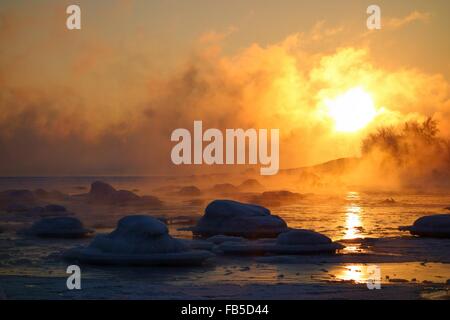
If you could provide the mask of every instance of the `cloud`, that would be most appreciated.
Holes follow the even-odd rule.
[[[329,51],[312,49],[307,44],[340,35],[342,28],[327,27],[320,20],[309,32],[292,34],[279,41],[264,46],[256,42],[233,53],[222,53],[222,44],[236,31],[232,28],[223,32],[207,32],[193,42],[191,53],[181,53],[177,66],[163,73],[157,70],[162,57],[153,51],[154,46],[136,36],[131,36],[117,44],[106,39],[99,41],[95,33],[80,40],[75,37],[60,36],[57,49],[52,42],[33,43],[32,51],[8,49],[0,58],[0,154],[0,174],[153,174],[189,172],[235,168],[219,168],[175,167],[170,160],[170,133],[177,128],[192,128],[193,120],[203,120],[204,127],[227,128],[280,128],[281,148],[281,166],[285,168],[316,163],[339,157],[358,155],[362,137],[382,124],[396,124],[408,119],[419,119],[434,114],[440,121],[443,134],[449,133],[450,90],[448,82],[441,76],[403,68],[387,70],[375,63],[368,48],[354,43]],[[334,131],[332,119],[322,112],[323,101],[359,85],[372,94],[381,113],[370,126],[359,133],[351,135],[338,134]],[[2,41],[8,39],[11,48],[21,48],[23,34],[15,19],[8,25],[21,35],[12,38],[2,33]]]
[[[309,34],[309,38],[314,41],[321,41],[327,38],[335,36],[340,33],[344,31],[346,29],[342,26],[332,27],[326,27],[326,21],[324,20],[320,20],[313,25],[312,29]]]
[[[397,18],[388,18],[384,25],[388,28],[394,29],[398,29],[415,22],[427,22],[430,20],[431,14],[427,12],[421,12],[416,10],[403,17]]]

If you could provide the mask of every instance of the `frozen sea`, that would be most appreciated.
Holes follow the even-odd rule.
[[[68,290],[66,286],[66,269],[69,263],[61,258],[62,253],[75,246],[88,244],[92,239],[71,240],[39,239],[21,236],[16,232],[38,218],[0,211],[0,296],[10,299],[448,299],[450,272],[450,239],[423,239],[398,231],[398,226],[409,225],[420,216],[438,213],[449,213],[450,194],[364,192],[360,190],[350,189],[344,192],[331,194],[310,194],[297,202],[270,208],[273,214],[279,215],[293,228],[313,229],[343,243],[347,247],[336,255],[239,257],[218,255],[203,266],[186,268],[140,267],[118,267],[82,265],[82,290]],[[95,229],[97,233],[108,232],[113,229],[118,219],[126,215],[136,213],[168,218],[183,217],[168,226],[172,236],[191,239],[191,232],[178,230],[190,224],[188,217],[195,219],[201,216],[206,204],[216,197],[206,192],[197,197],[179,197],[168,192],[159,194],[155,191],[159,186],[184,185],[192,183],[188,178],[183,180],[167,177],[64,177],[54,178],[12,177],[0,179],[0,190],[13,189],[37,189],[56,190],[72,195],[88,192],[91,181],[100,180],[110,183],[118,189],[132,190],[140,195],[149,194],[156,195],[164,201],[163,208],[139,208],[90,206],[71,201],[61,202],[88,226]],[[374,267],[380,269],[381,290],[369,290],[366,284]],[[199,189],[206,190],[208,185],[203,181]]]

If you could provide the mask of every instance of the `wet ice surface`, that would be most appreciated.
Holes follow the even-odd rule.
[[[415,299],[420,298],[449,299],[446,282],[450,277],[450,239],[421,239],[397,230],[399,225],[409,225],[422,215],[447,212],[443,209],[450,204],[450,195],[411,195],[369,194],[350,192],[338,196],[313,195],[293,205],[271,208],[272,212],[281,216],[292,227],[311,229],[322,233],[337,241],[342,241],[348,247],[336,256],[274,256],[252,257],[218,256],[202,267],[164,268],[160,267],[118,267],[81,265],[82,275],[82,290],[69,291],[66,287],[66,269],[69,263],[61,259],[61,253],[75,246],[88,244],[92,239],[47,240],[27,238],[17,235],[15,231],[30,224],[34,219],[30,217],[1,213],[0,226],[4,231],[0,235],[0,286],[8,298],[29,299],[107,298],[132,299],[208,299],[212,298],[309,299]],[[120,217],[136,212],[131,208],[89,207],[76,203],[63,203],[89,227],[95,228],[97,232],[110,232]],[[168,204],[164,208],[138,212],[158,216],[171,217],[178,216],[200,216],[204,207],[183,205],[181,201],[164,201]],[[366,283],[373,265],[380,267],[382,290],[368,290]],[[178,230],[183,224],[169,225],[171,235],[190,239],[192,233]],[[395,199],[395,203],[383,201],[391,196]]]

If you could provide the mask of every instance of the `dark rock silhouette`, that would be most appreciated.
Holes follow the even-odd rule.
[[[239,188],[232,184],[228,183],[224,183],[222,184],[218,184],[214,185],[211,189],[211,192],[215,194],[225,195],[230,194],[234,194],[239,192]]]
[[[299,193],[295,193],[284,190],[279,191],[266,191],[261,194],[257,195],[252,195],[248,200],[249,202],[254,203],[261,205],[268,206],[279,206],[294,203],[299,201],[305,198],[305,196]]]
[[[380,202],[382,204],[394,204],[397,202],[392,198],[388,198]]]
[[[153,188],[153,192],[157,193],[161,193],[168,194],[175,193],[180,190],[181,187],[176,185],[167,185],[169,186],[164,186],[158,187],[154,189]]]
[[[249,192],[259,192],[264,190],[264,186],[261,184],[255,179],[248,179],[244,181],[243,181],[238,187],[240,191]]]
[[[5,209],[14,205],[29,206],[36,205],[37,199],[31,191],[22,189],[24,190],[8,190],[0,192],[0,208]]]
[[[161,206],[162,202],[156,197],[152,196],[140,196],[130,191],[126,190],[117,190],[109,184],[99,181],[95,181],[97,182],[92,183],[91,188],[87,196],[88,202],[95,204],[122,205],[136,205]]]
[[[52,191],[47,191],[43,189],[37,189],[33,192],[36,197],[42,200],[51,200],[62,201],[67,200],[71,197],[70,196],[59,191],[54,190]]]
[[[205,202],[205,200],[201,199],[190,199],[192,200],[188,200],[184,201],[185,204],[191,206],[202,206]]]
[[[114,188],[110,185],[106,183],[100,181],[96,181],[91,184],[91,188],[88,194],[90,202],[106,203],[110,203],[115,201],[116,189]]]
[[[247,238],[276,237],[278,234],[287,230],[287,225],[279,216],[272,215],[268,209],[257,205],[247,204],[229,200],[215,200],[206,207],[204,216],[199,221],[196,226],[190,228],[195,235],[206,237],[217,235],[222,235],[239,236]]]

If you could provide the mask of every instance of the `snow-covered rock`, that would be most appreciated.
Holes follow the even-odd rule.
[[[416,235],[426,237],[446,238],[450,238],[450,214],[436,214],[422,217],[418,219],[414,222],[412,226],[405,226],[399,227],[400,230],[405,231],[409,231],[412,235]]]
[[[83,224],[77,218],[71,217],[52,217],[50,218],[44,218],[36,222],[32,225],[30,229],[26,230],[25,233],[31,235],[40,237],[59,238],[79,238],[87,236],[93,233],[93,231],[89,229],[84,228]]]
[[[245,239],[241,237],[232,236],[220,235],[216,235],[206,239],[207,241],[212,243],[215,244],[220,244],[226,242],[240,242],[245,241]]]
[[[230,200],[214,200],[206,207],[204,216],[198,221],[197,225],[190,229],[196,235],[207,237],[218,235],[222,235],[237,236],[247,238],[261,238],[266,237],[268,238],[275,237],[282,232],[287,231],[287,226],[284,220],[275,215],[271,215],[270,210],[261,206],[242,203]]]
[[[185,244],[190,248],[196,250],[205,250],[212,251],[215,245],[214,244],[214,243],[204,240],[196,239],[178,239],[181,241]]]
[[[332,243],[332,240],[328,237],[320,233],[311,230],[303,229],[293,229],[293,230],[280,234],[277,238],[276,243],[279,245],[308,245],[327,244]]]
[[[152,217],[141,215],[134,215],[122,218],[118,223],[117,228],[109,234],[103,235],[97,235],[88,247],[75,249],[70,251],[66,254],[66,258],[79,260],[82,262],[98,264],[131,265],[195,265],[200,264],[213,255],[206,251],[191,250],[189,246],[181,240],[173,238],[168,234],[167,226],[159,220]]]
[[[298,229],[294,229],[279,235],[276,240],[268,239],[252,241],[238,242],[225,242],[219,246],[219,249],[226,254],[250,254],[254,255],[265,254],[317,254],[326,253],[331,254],[336,252],[336,250],[342,249],[345,247],[338,243],[332,242],[332,240],[324,235],[310,230]]]

